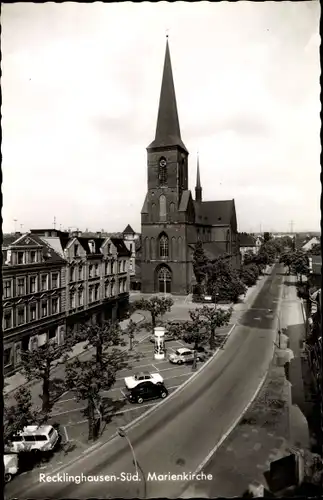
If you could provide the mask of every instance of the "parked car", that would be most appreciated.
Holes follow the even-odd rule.
[[[136,387],[129,391],[128,397],[130,402],[142,404],[144,401],[148,400],[161,398],[163,399],[167,397],[168,393],[166,387],[162,384],[155,384],[149,381],[142,383]]]
[[[178,364],[188,363],[193,362],[194,358],[194,350],[187,348],[179,348],[173,353],[169,355],[169,360],[171,363]],[[201,359],[199,355],[197,355],[196,360],[197,360]]]
[[[6,483],[11,481],[12,477],[17,474],[19,469],[18,466],[18,454],[4,454],[4,479]]]
[[[143,382],[151,382],[154,384],[159,384],[164,382],[163,377],[158,373],[151,373],[147,371],[143,371],[143,372],[138,373],[133,376],[127,377],[124,379],[125,385],[127,389],[132,389],[134,388]]]
[[[6,447],[9,452],[17,453],[27,451],[38,451],[45,452],[52,451],[56,446],[59,441],[59,435],[56,429],[50,425],[43,425],[39,426],[35,425],[30,425],[25,427],[22,431],[11,437],[10,441]]]

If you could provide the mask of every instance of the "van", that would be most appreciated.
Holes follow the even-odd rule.
[[[16,453],[30,451],[39,451],[46,452],[54,449],[59,440],[59,435],[56,429],[52,425],[31,426],[33,425],[27,426],[21,431],[12,437],[8,446],[10,452]]]

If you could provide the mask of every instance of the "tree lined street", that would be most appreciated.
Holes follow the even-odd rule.
[[[273,313],[279,308],[282,281],[281,268],[275,268],[272,275],[268,277],[254,302],[250,311],[243,313],[238,325],[234,329],[223,350],[173,399],[166,400],[161,406],[128,431],[128,435],[134,447],[138,462],[146,477],[148,472],[165,473],[169,471],[173,473],[193,472],[204,459],[214,445],[228,432],[248,403],[265,375],[271,359],[277,332],[277,318],[268,314],[268,297],[271,297]],[[77,475],[82,471],[84,475],[107,474],[115,474],[119,475],[123,472],[134,472],[131,456],[127,443],[118,437],[94,450],[78,461],[63,469],[70,475]],[[143,497],[145,485],[147,497],[162,496],[173,498],[178,497],[188,481],[144,482],[118,482],[109,483],[109,497]],[[107,484],[82,482],[78,485],[73,483],[60,483],[42,484],[28,490],[28,495],[37,498],[49,497],[54,498],[87,498],[91,496],[101,496],[106,490]],[[185,426],[182,422],[190,422],[190,426]]]

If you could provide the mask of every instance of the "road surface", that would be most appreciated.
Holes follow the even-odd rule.
[[[127,441],[120,436],[94,450],[82,458],[58,471],[58,475],[40,477],[40,482],[18,497],[39,499],[44,498],[150,498],[159,497],[178,498],[188,485],[190,477],[212,449],[230,429],[250,401],[266,373],[273,354],[273,343],[276,336],[277,313],[283,278],[277,265],[259,293],[250,310],[243,314],[238,324],[229,338],[224,349],[181,391],[173,398],[168,399],[159,407],[130,430],[128,434],[134,448],[141,473],[137,482],[133,475],[135,471]],[[165,475],[157,480],[154,475]],[[175,474],[176,478],[169,478],[169,474]]]

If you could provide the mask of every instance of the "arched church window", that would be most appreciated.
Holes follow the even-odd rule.
[[[160,238],[159,245],[159,253],[161,258],[168,258],[169,254],[169,248],[168,239],[167,235],[163,234]]]
[[[166,207],[166,197],[165,195],[161,195],[159,199],[159,207],[160,217],[160,221],[166,221],[167,208]]]
[[[158,176],[160,185],[166,185],[167,183],[167,164],[166,159],[165,157],[161,157],[159,161],[158,170]]]
[[[160,268],[158,272],[159,292],[164,293],[171,293],[171,283],[172,277],[171,273],[169,269],[164,266]]]

